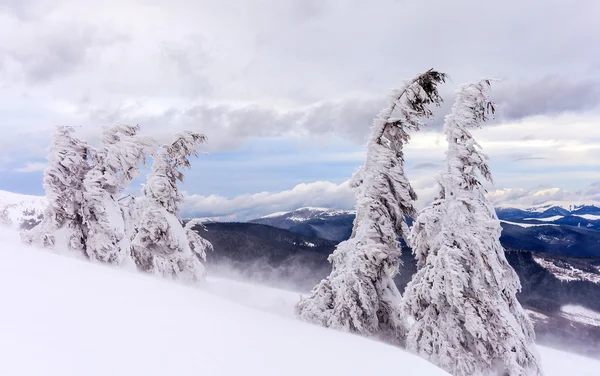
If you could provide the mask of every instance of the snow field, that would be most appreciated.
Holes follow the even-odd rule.
[[[198,289],[122,270],[118,270],[32,248],[21,244],[17,232],[0,229],[0,296],[3,304],[0,313],[0,375],[12,376],[33,375],[128,375],[278,375],[359,375],[383,373],[426,376],[447,375],[444,371],[405,351],[371,340],[303,323],[294,318],[293,307],[299,297],[297,293],[220,278],[210,278],[205,286]],[[600,362],[561,351],[540,347],[546,376],[598,376]]]
[[[0,234],[0,294],[3,304],[0,313],[0,354],[0,375],[12,376],[31,375],[179,375],[290,375],[362,375],[370,373],[391,373],[404,368],[409,374],[434,376],[447,374],[423,360],[396,348],[360,337],[321,328],[231,302],[217,296],[224,291],[230,300],[240,296],[264,298],[263,309],[268,308],[276,290],[211,279],[204,291],[137,274],[92,264],[20,245],[16,238],[4,230]]]

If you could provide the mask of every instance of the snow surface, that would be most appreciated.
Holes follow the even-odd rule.
[[[557,215],[557,216],[548,217],[542,218],[526,218],[523,220],[536,220],[550,222],[558,220],[564,218],[564,216]]]
[[[574,267],[568,264],[568,268],[556,265],[556,264],[541,257],[537,256],[533,256],[534,261],[544,268],[552,273],[557,278],[562,281],[578,281],[576,280],[589,281],[600,285],[600,268],[598,268],[599,274],[591,273]]]
[[[578,214],[574,215],[588,220],[600,220],[600,215],[586,214]]]
[[[528,309],[525,309],[526,312],[530,319],[535,322],[542,321],[546,321],[549,317],[546,315],[540,312]]]
[[[545,226],[560,226],[556,224],[538,224],[522,223],[512,222],[504,220],[501,220],[499,221],[507,224],[514,225],[526,228],[530,227]]]
[[[24,195],[0,190],[0,212],[6,208],[8,213],[8,216],[13,223],[13,227],[17,227],[25,217],[33,217],[43,213],[47,203],[46,197],[42,196]],[[23,213],[28,211],[32,214]]]
[[[18,376],[23,375],[179,375],[244,375],[278,376],[391,374],[403,370],[408,374],[434,376],[447,374],[423,360],[397,348],[360,337],[306,324],[292,318],[281,307],[293,307],[291,296],[283,293],[279,305],[282,315],[264,312],[278,305],[277,290],[209,278],[205,291],[142,275],[92,264],[24,246],[18,243],[17,234],[0,233],[0,295],[3,299],[0,314],[0,352],[3,356],[0,365],[0,375]]]
[[[541,213],[552,207],[559,207],[569,211],[573,211],[578,209],[584,206],[591,206],[600,207],[600,202],[592,200],[580,200],[576,201],[546,201],[542,203],[533,205],[510,202],[511,201],[496,203],[494,207],[501,208],[511,208],[525,210],[525,211]]]
[[[285,211],[272,213],[261,217],[258,219],[272,218],[283,217],[281,216],[292,215],[284,219],[297,222],[301,222],[312,219],[318,217],[328,217],[335,216],[352,214],[356,214],[356,210],[346,210],[326,208],[316,207],[303,207],[290,211]]]
[[[576,321],[582,323],[595,326],[600,326],[600,313],[586,308],[581,306],[573,305],[568,305],[561,307],[562,315],[572,321]]]
[[[409,375],[434,376],[447,374],[417,357],[396,348],[360,337],[303,323],[294,318],[293,306],[299,299],[299,293],[265,287],[244,282],[212,277],[203,289],[197,289],[142,275],[93,264],[21,245],[16,232],[2,228],[0,232],[0,295],[3,299],[0,314],[0,352],[3,356],[0,365],[0,375],[14,376],[31,375],[67,376],[72,375],[195,375],[246,375],[277,376],[393,374],[399,372]],[[540,346],[546,376],[598,376],[599,361]]]
[[[267,218],[278,217],[289,213],[289,211],[283,211],[281,212],[277,212],[273,213],[260,217],[261,218]]]

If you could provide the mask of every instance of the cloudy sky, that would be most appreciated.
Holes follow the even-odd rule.
[[[352,196],[345,182],[362,162],[371,120],[385,104],[388,91],[420,72],[433,67],[449,74],[452,79],[441,88],[447,102],[426,130],[414,135],[407,149],[407,172],[424,203],[432,194],[435,177],[444,157],[445,140],[440,130],[457,84],[486,76],[503,79],[495,84],[492,96],[498,105],[497,119],[475,134],[489,156],[496,184],[489,189],[527,193],[556,188],[580,197],[600,180],[600,131],[600,2],[595,0],[565,1],[542,0],[489,2],[473,0],[370,0],[169,0],[0,0],[0,189],[42,195],[41,178],[51,132],[56,124],[77,125],[79,136],[94,144],[103,126],[119,123],[140,123],[144,132],[167,142],[175,131],[189,129],[207,134],[206,154],[195,160],[184,187],[188,195],[188,214],[240,218],[303,206],[352,207]],[[140,190],[141,178],[130,189]]]

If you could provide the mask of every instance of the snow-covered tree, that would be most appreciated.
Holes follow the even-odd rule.
[[[415,320],[407,332],[406,347],[456,376],[485,375],[513,376],[542,375],[534,340],[533,326],[515,297],[521,286],[518,277],[505,258],[504,250],[500,243],[501,226],[493,207],[485,197],[480,176],[491,182],[492,178],[487,160],[469,130],[480,126],[495,109],[486,92],[490,85],[489,79],[478,83],[461,85],[451,112],[446,118],[444,128],[448,144],[446,167],[440,178],[441,191],[439,197],[416,218],[411,235],[411,242],[418,261],[418,271],[406,288],[402,302],[402,311]]]
[[[81,212],[83,198],[82,193],[82,187],[85,174],[90,170],[88,159],[90,148],[85,142],[73,137],[74,128],[67,126],[58,126],[53,136],[53,141],[48,159],[49,164],[45,170],[43,183],[49,205],[45,208],[43,220],[34,228],[23,233],[22,237],[25,242],[37,244],[46,247],[54,246],[57,241],[66,243],[69,249],[78,252],[83,253],[85,246],[85,234]]]
[[[91,260],[105,262],[120,265],[129,255],[129,240],[125,233],[125,226],[123,213],[118,201],[122,193],[130,183],[140,172],[140,164],[146,160],[147,155],[153,152],[156,148],[156,142],[150,137],[138,135],[139,126],[117,125],[104,130],[103,135],[102,146],[92,156],[93,167],[85,176],[83,187],[83,201],[82,213],[87,232],[86,253]]]
[[[197,155],[196,148],[206,140],[204,135],[193,132],[184,132],[177,134],[175,142],[168,146],[161,147],[155,156],[152,171],[144,188],[145,200],[145,208],[141,216],[141,220],[132,243],[132,254],[138,268],[144,271],[169,278],[192,282],[204,280],[204,268],[200,260],[205,260],[207,250],[212,249],[212,245],[191,229],[197,222],[190,222],[185,229],[179,216],[180,205],[183,197],[178,188],[178,181],[183,181],[184,176],[180,169],[184,167],[190,168],[189,155]]]
[[[422,124],[422,119],[432,117],[431,106],[438,106],[442,101],[436,86],[445,81],[446,74],[430,70],[406,83],[402,89],[394,91],[389,98],[389,105],[380,112],[373,122],[365,163],[352,179],[352,186],[355,190],[357,214],[350,239],[339,244],[329,259],[332,264],[332,273],[317,285],[309,296],[298,303],[296,310],[301,319],[328,327],[368,335],[375,335],[393,342],[401,342],[404,332],[404,324],[399,311],[400,294],[393,280],[399,269],[401,250],[399,235],[406,240],[409,233],[405,217],[417,214],[413,205],[416,195],[404,173],[404,161],[403,146],[409,139],[408,131],[417,131]]]
[[[200,236],[194,229],[194,227],[198,226],[204,231],[208,231],[200,219],[192,219],[185,224],[184,229],[191,249],[202,261],[206,261],[206,253],[214,249],[212,244],[206,239]]]
[[[11,206],[8,205],[4,206],[0,206],[0,225],[9,227],[13,224],[9,214],[9,210],[8,210]]]

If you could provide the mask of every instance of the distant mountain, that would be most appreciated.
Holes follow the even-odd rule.
[[[292,231],[299,234],[331,240],[339,242],[350,237],[353,222],[355,215],[355,211],[320,208],[305,207],[293,211],[274,213],[248,222],[253,223],[257,223],[264,224]]]
[[[591,324],[574,321],[573,317],[562,311],[565,306],[580,306],[600,313],[600,258],[577,258],[563,257],[550,254],[515,250],[509,248],[506,252],[507,259],[519,276],[522,286],[522,292],[518,294],[518,299],[528,310],[535,322],[539,341],[550,344],[566,344],[592,356],[600,349],[600,322]],[[308,291],[331,272],[331,266],[326,257],[335,249],[337,242],[303,235],[266,225],[251,223],[207,223],[207,231],[196,228],[202,236],[210,240],[215,249],[207,255],[208,273],[241,275],[249,279],[279,287],[286,287],[302,291]],[[416,262],[410,249],[403,248],[401,273],[394,279],[401,292],[416,271]]]
[[[207,262],[213,272],[226,273],[233,272],[261,282],[287,284],[291,287],[300,288],[307,290],[313,287],[319,279],[329,274],[331,265],[327,262],[328,255],[334,250],[336,242],[316,237],[305,236],[283,229],[256,223],[205,223],[206,231],[197,226],[193,229],[213,244],[214,251],[207,254]]]
[[[541,205],[529,208],[498,208],[497,213],[502,222],[503,231],[501,241],[506,247],[573,257],[600,257],[600,204],[576,204],[561,202],[555,202],[551,204]],[[351,234],[355,213],[351,211],[316,208],[303,208],[292,211],[277,213],[249,221],[253,223],[261,223],[288,230],[299,234],[327,239],[338,242],[348,239]]]
[[[564,256],[577,257],[600,257],[600,231],[564,225],[540,225],[523,227],[517,224],[502,222],[501,224],[503,229],[500,240],[505,247],[524,250],[540,252]]]
[[[588,202],[584,204],[575,204],[563,202],[552,202],[543,205],[527,208],[500,207],[495,209],[499,218],[508,222],[513,222],[518,225],[542,224],[547,225],[561,225],[585,228],[592,230],[600,231],[600,203],[596,203]]]
[[[200,235],[211,241],[215,249],[207,255],[207,263],[231,268],[249,277],[266,281],[279,282],[284,279],[297,284],[301,288],[308,289],[328,275],[331,269],[326,257],[335,250],[336,242],[324,239],[309,237],[266,225],[250,223],[207,223],[207,231],[196,228]],[[546,312],[552,312],[567,304],[579,304],[600,312],[600,258],[574,258],[534,252],[522,251],[512,247],[507,247],[506,257],[518,273],[523,286],[523,291],[519,299],[527,305]],[[416,262],[410,249],[403,248],[401,273],[395,280],[401,292],[416,270]]]

